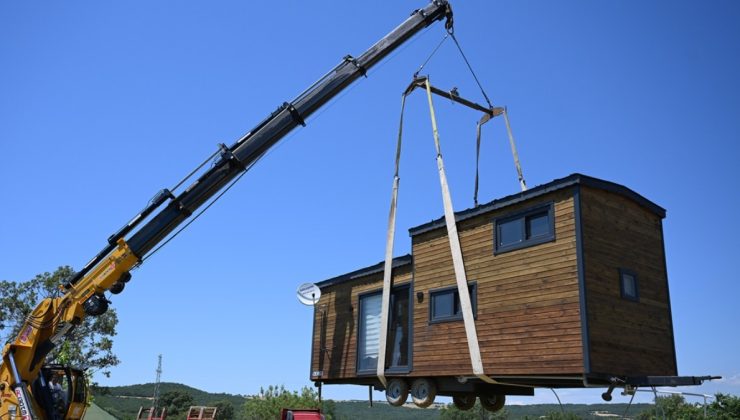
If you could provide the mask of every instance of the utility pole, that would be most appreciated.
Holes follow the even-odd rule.
[[[154,392],[153,399],[153,411],[157,411],[156,410],[158,406],[159,394],[160,382],[162,370],[162,354],[158,354],[158,364],[156,372],[156,376]]]

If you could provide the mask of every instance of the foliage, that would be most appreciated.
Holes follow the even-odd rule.
[[[161,382],[159,387],[160,395],[173,391],[180,391],[185,392],[192,396],[195,401],[195,405],[204,406],[214,406],[216,402],[225,400],[230,402],[235,407],[241,407],[247,399],[243,396],[224,393],[209,393],[183,384],[168,382]],[[155,383],[149,383],[147,384],[141,384],[125,386],[109,387],[104,391],[112,395],[127,397],[140,397],[149,398],[154,394]]]
[[[638,418],[643,420],[668,418],[681,420],[685,419],[704,418],[704,407],[699,404],[693,404],[686,402],[683,396],[677,394],[669,396],[657,398],[653,407],[649,410],[641,414]],[[740,397],[720,393],[715,395],[715,400],[706,406],[707,418],[721,420],[732,420],[740,418]]]
[[[393,407],[384,402],[375,401],[371,408],[367,400],[361,401],[343,401],[333,402],[325,401],[324,412],[331,413],[335,420],[368,420],[383,419],[406,420],[433,420],[441,417],[442,411],[435,405],[426,409],[419,409],[415,407]],[[94,387],[93,392],[96,399],[96,404],[119,419],[130,419],[135,417],[140,406],[150,407],[154,388],[153,383],[111,387]],[[234,408],[234,419],[251,419],[245,415],[243,407],[249,397],[223,393],[210,393],[177,383],[162,382],[159,387],[162,394],[175,390],[185,391],[195,399],[195,405],[204,406],[216,406],[219,401],[230,401]],[[605,414],[621,416],[627,411],[628,403],[604,403],[602,404],[564,404],[562,409],[580,418],[590,420],[603,419]],[[506,409],[510,419],[539,419],[553,412],[561,413],[560,405],[553,404],[533,404],[531,405],[507,405]],[[643,411],[653,408],[653,404],[636,403],[629,406],[629,417],[633,418]],[[729,417],[716,417],[720,419],[740,418],[740,416]],[[733,400],[730,398],[724,406],[731,406]]]
[[[712,418],[721,420],[740,419],[740,397],[719,393],[715,395],[715,400],[709,405],[707,410],[709,418]]]
[[[119,419],[128,419],[135,418],[140,407],[151,407],[152,403],[151,398],[138,398],[126,397],[122,398],[117,396],[96,394],[94,392],[95,404],[108,413]]]
[[[47,357],[47,363],[69,364],[87,370],[90,375],[95,371],[100,371],[106,376],[110,375],[109,367],[119,365],[119,360],[113,352],[113,337],[116,333],[116,328],[118,321],[116,311],[111,308],[103,315],[96,317],[85,317],[81,325],[77,326],[64,343],[53,350]],[[3,310],[0,314],[0,335],[3,341],[11,341],[17,336],[26,318],[42,299],[60,296],[59,285],[75,273],[69,266],[63,266],[51,273],[47,272],[37,275],[32,279],[24,282],[0,281],[0,306]]]
[[[644,420],[661,419],[666,418],[678,420],[686,420],[699,418],[703,418],[703,408],[695,404],[687,403],[682,395],[676,394],[666,396],[658,396],[655,400],[655,404],[651,409],[639,414],[638,419]]]
[[[154,392],[155,383],[108,387],[96,387],[92,389],[96,404],[119,419],[134,419],[140,407],[149,407],[152,403],[151,398]],[[203,406],[216,406],[219,401],[228,401],[232,406],[237,408],[242,406],[246,400],[244,396],[221,393],[210,393],[177,383],[163,382],[160,385],[160,395],[173,391],[180,391],[191,395],[195,401],[194,405]],[[234,418],[240,418],[241,410],[235,408]]]
[[[170,391],[165,393],[160,397],[159,406],[167,408],[167,417],[176,419],[181,418],[185,418],[189,407],[195,405],[195,401],[191,395],[184,391]]]
[[[475,406],[469,410],[461,410],[454,406],[454,404],[450,404],[444,407],[440,411],[440,419],[451,420],[473,420],[477,419],[484,420],[507,419],[509,415],[507,410],[503,409],[496,412],[490,412],[483,408],[478,400],[476,400]]]
[[[403,406],[401,407],[395,407],[391,406],[385,402],[375,401],[371,408],[368,401],[337,401],[333,416],[338,420],[371,420],[382,419],[405,420],[433,420],[439,418],[440,411],[433,406],[425,409],[412,408]]]
[[[215,406],[217,408],[216,415],[216,420],[229,420],[234,419],[234,406],[230,401],[226,400],[221,400],[212,404],[211,406]]]
[[[243,407],[243,413],[246,418],[253,419],[275,419],[280,417],[281,410],[284,408],[301,409],[312,408],[319,408],[318,395],[316,391],[308,387],[303,387],[300,392],[295,391],[291,392],[286,390],[284,386],[274,386],[270,385],[267,389],[261,388],[259,395],[246,401]],[[324,400],[320,408],[326,419],[330,420],[334,418],[334,402],[330,400]]]

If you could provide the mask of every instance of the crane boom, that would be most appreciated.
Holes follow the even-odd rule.
[[[259,124],[228,148],[224,147],[221,154],[222,159],[181,194],[175,198],[166,189],[160,200],[171,199],[168,205],[130,237],[127,242],[134,254],[141,258],[186,219],[201,205],[217,193],[229,182],[253,164],[261,156],[298,125],[305,125],[304,120],[345,89],[350,84],[365,74],[368,70],[419,31],[437,20],[447,18],[447,27],[452,28],[452,13],[448,1],[434,1],[424,8],[417,10],[405,21],[357,58],[346,56],[343,61],[292,101],[286,102]],[[88,270],[98,264],[115,247],[117,240],[129,232],[133,226],[126,226],[108,239],[109,244],[74,277],[67,284],[68,288],[86,275]],[[147,215],[133,219],[140,221]]]
[[[177,195],[167,189],[160,191],[144,210],[117,232],[108,238],[108,244],[78,272],[63,284],[64,296],[44,299],[31,313],[16,338],[3,347],[0,369],[0,418],[45,419],[80,419],[84,413],[84,405],[69,404],[63,414],[50,405],[48,396],[37,395],[51,388],[42,371],[42,365],[48,353],[64,339],[87,316],[95,316],[106,312],[109,303],[103,292],[120,293],[131,276],[128,272],[185,221],[201,206],[215,196],[250,167],[273,146],[299,125],[305,125],[305,120],[416,33],[435,22],[445,18],[448,31],[452,29],[452,10],[447,0],[434,0],[424,8],[414,11],[411,16],[357,58],[347,56],[323,77],[290,102],[285,102],[250,131],[230,146],[220,145],[217,162]]]

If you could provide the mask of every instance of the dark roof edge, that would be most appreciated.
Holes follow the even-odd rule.
[[[345,274],[319,282],[315,284],[321,289],[341,283],[374,274],[384,271],[385,261],[378,262],[380,263]],[[412,263],[412,257],[410,253],[405,255],[394,258],[392,262],[392,268],[401,267]]]
[[[666,210],[632,190],[622,185],[577,173],[564,177],[530,189],[526,191],[510,195],[473,208],[468,209],[455,213],[457,222],[463,221],[487,212],[495,210],[575,185],[583,185],[600,189],[622,195],[636,202],[662,218],[665,218]],[[426,223],[409,229],[410,236],[418,235],[445,226],[444,217]]]

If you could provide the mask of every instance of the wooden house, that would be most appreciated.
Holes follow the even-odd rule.
[[[394,258],[384,374],[390,381],[386,387],[376,376],[384,263],[381,263],[317,283],[323,295],[315,307],[310,378],[318,384],[348,384],[371,385],[386,391],[392,404],[404,403],[408,389],[422,382],[422,394],[451,395],[460,408],[471,406],[477,395],[486,408],[498,409],[507,395],[533,395],[533,387],[567,387],[686,384],[678,380],[662,226],[665,210],[637,193],[619,184],[576,174],[455,214],[483,367],[489,381],[473,375],[444,218],[410,229],[412,254]],[[428,404],[423,395],[413,399],[420,405]]]

